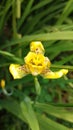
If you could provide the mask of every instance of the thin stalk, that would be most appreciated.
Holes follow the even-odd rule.
[[[16,17],[19,18],[21,17],[21,0],[16,0],[16,4],[17,8],[16,13]]]
[[[13,16],[12,20],[13,32],[13,37],[16,38],[17,38],[17,33],[16,20],[16,2],[17,1],[13,0],[12,10]]]

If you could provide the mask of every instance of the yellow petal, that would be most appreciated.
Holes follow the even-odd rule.
[[[51,63],[48,57],[45,57],[44,64],[46,67],[46,68],[50,68]]]
[[[37,53],[42,53],[43,55],[45,51],[43,46],[41,42],[39,41],[33,41],[32,43],[31,41],[30,47],[30,51]]]
[[[67,74],[68,72],[68,70],[66,69],[61,69],[61,70],[54,72],[53,72],[49,70],[45,73],[44,74],[43,76],[44,78],[55,79],[62,77],[62,76]]]
[[[26,70],[27,70],[25,65],[23,66],[18,65],[20,64],[11,64],[9,68],[9,70],[12,75],[14,79],[19,79],[23,77],[27,74],[28,74]]]
[[[29,64],[28,66],[29,66],[30,71],[33,76],[37,76],[38,75],[42,72],[43,68],[43,66],[38,66]]]

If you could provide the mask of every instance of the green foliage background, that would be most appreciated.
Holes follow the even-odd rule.
[[[4,94],[1,88],[0,89],[0,129],[3,130],[23,130],[23,129],[27,130],[31,129],[32,130],[68,130],[72,130],[73,128],[73,71],[73,18],[73,0],[37,0],[39,1],[33,0],[26,0],[28,1],[20,0],[1,0],[0,3],[0,82],[3,78],[6,82],[6,87],[5,85],[6,90],[10,92],[13,91],[12,95],[8,96]],[[31,41],[35,41],[37,40],[41,40],[45,48],[45,54],[51,61],[52,62],[51,69],[54,70],[62,68],[66,68],[70,70],[67,76],[60,79],[54,80],[48,80],[42,79],[39,75],[38,78],[39,82],[41,86],[41,93],[39,97],[37,97],[33,77],[30,75],[23,78],[19,80],[13,80],[13,79],[9,72],[9,65],[12,63],[16,63],[23,64],[24,62],[23,60],[29,50],[29,46]]]

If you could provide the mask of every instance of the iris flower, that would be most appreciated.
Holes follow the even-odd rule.
[[[51,63],[48,57],[45,57],[44,52],[45,54],[45,50],[41,42],[39,41],[34,41],[36,42],[31,42],[30,46],[30,50],[24,59],[24,65],[21,66],[20,64],[11,64],[9,67],[10,72],[12,75],[14,79],[19,79],[29,74],[32,74],[33,76],[37,76],[39,75],[43,77],[43,78],[52,79],[56,79],[62,77],[62,76],[67,74],[68,72],[68,70],[66,69],[62,69],[58,71],[54,72],[50,70]]]

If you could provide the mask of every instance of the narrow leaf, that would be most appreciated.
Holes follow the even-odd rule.
[[[39,130],[39,127],[38,122],[33,109],[29,98],[26,97],[24,102],[21,102],[20,107],[21,105],[21,110],[23,114],[23,115],[27,121],[29,125],[32,130]]]
[[[59,108],[61,107],[57,107],[47,104],[37,103],[36,106],[37,107],[43,111],[47,113],[57,117],[68,121],[73,122],[73,111],[70,111],[63,108],[65,107],[61,108],[63,107]]]
[[[45,116],[45,114],[41,115],[37,113],[37,115],[39,122],[41,130],[70,130],[68,128],[50,119]]]
[[[73,31],[56,31],[58,32],[47,33],[41,34],[29,35],[23,36],[23,38],[9,42],[7,42],[5,46],[4,44],[1,48],[2,49],[9,46],[15,45],[21,43],[25,44],[25,41],[28,42],[35,40],[45,41],[50,40],[73,40]]]

